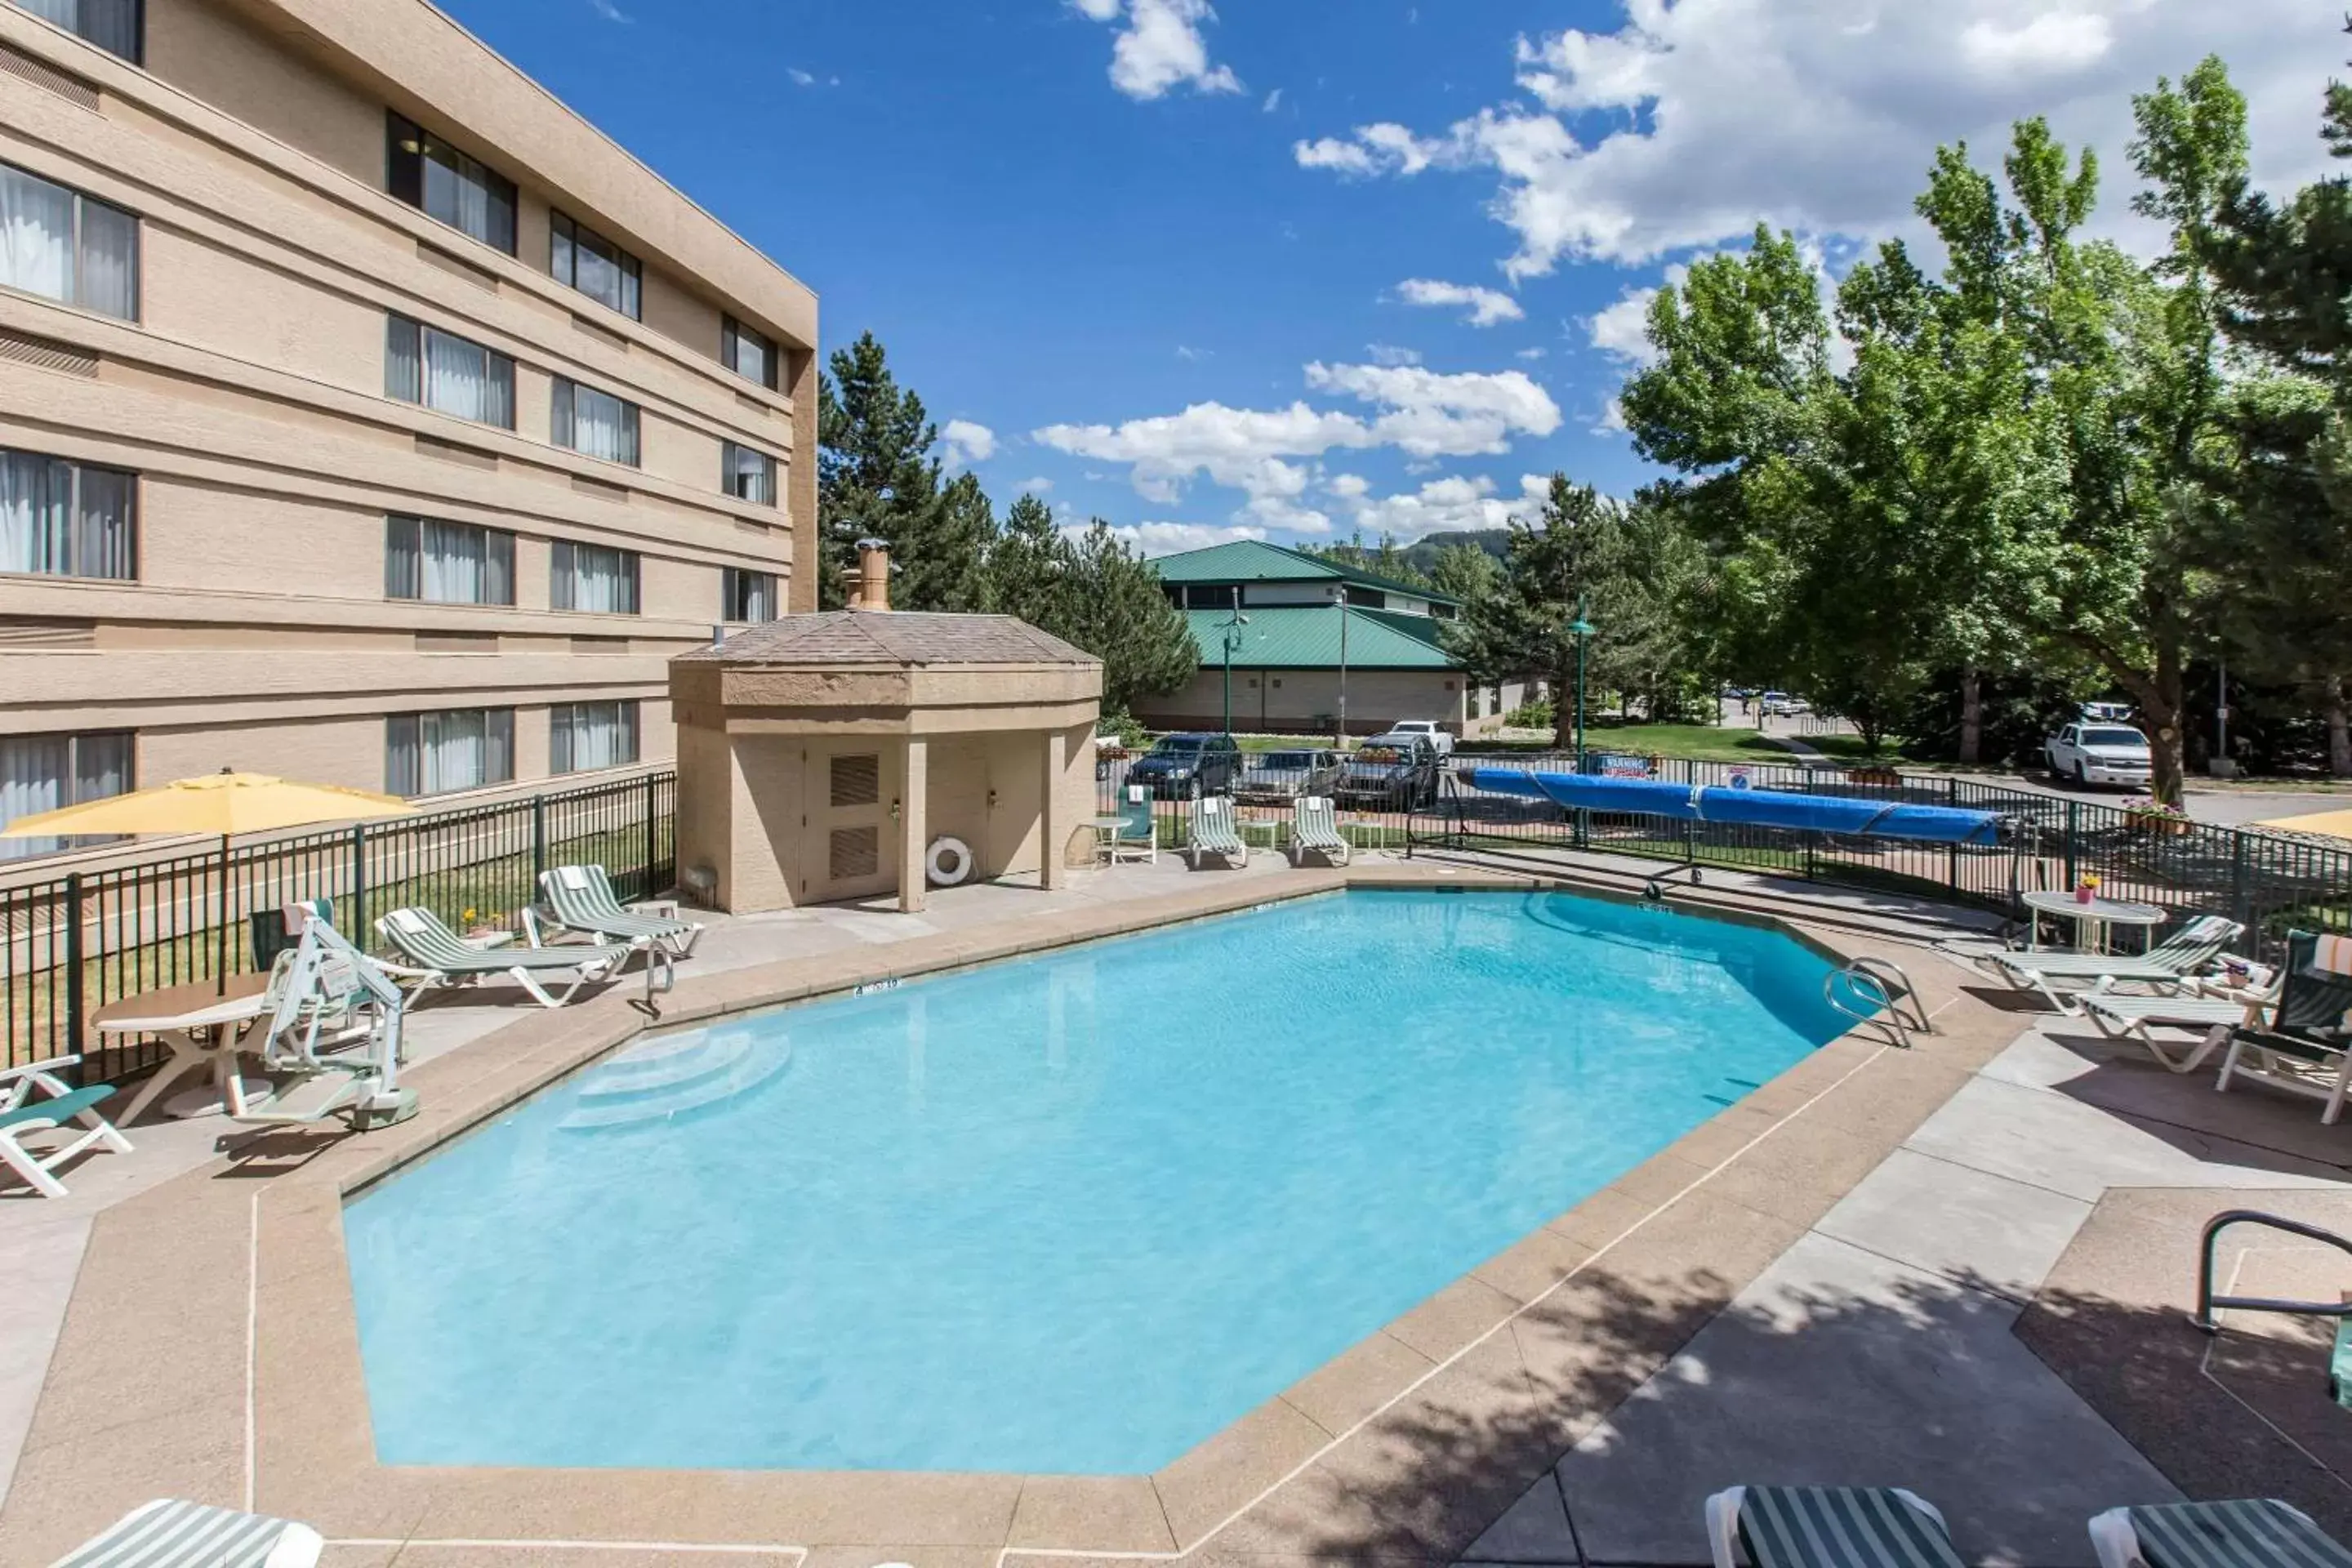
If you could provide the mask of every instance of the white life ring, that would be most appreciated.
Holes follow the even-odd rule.
[[[961,884],[971,876],[974,865],[973,856],[968,845],[952,836],[940,836],[930,844],[925,859],[929,883],[933,886],[950,887]]]

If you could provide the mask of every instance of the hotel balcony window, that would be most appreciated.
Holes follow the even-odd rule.
[[[562,773],[625,765],[638,762],[638,702],[633,700],[555,705],[551,710],[550,773]]]
[[[508,254],[516,254],[516,185],[471,157],[454,149],[395,112],[388,119],[389,194],[436,219]]]
[[[551,607],[559,611],[635,615],[639,609],[639,558],[635,552],[558,541],[551,547]]]
[[[515,535],[506,531],[395,514],[386,519],[386,595],[390,599],[444,604],[513,605]]]
[[[0,827],[18,817],[123,794],[134,787],[134,737],[128,731],[72,734],[40,734],[0,737]],[[115,835],[0,838],[0,861],[22,858],[114,841]]]
[[[553,443],[590,457],[635,467],[639,464],[639,411],[635,405],[618,397],[559,377],[552,380],[551,429]]]
[[[637,258],[559,212],[551,214],[551,271],[556,280],[593,298],[608,308],[632,319],[642,319],[642,271]]]
[[[729,441],[722,441],[722,492],[737,499],[771,507],[776,504],[776,460],[770,456]]]
[[[139,219],[132,214],[17,168],[0,163],[0,285],[126,321],[137,320],[139,302]]]
[[[762,623],[776,620],[779,611],[776,579],[773,574],[730,567],[722,569],[722,602],[719,619],[731,623]]]
[[[133,64],[140,64],[142,57],[143,18],[141,0],[15,0],[21,8],[68,30],[91,44]]]
[[[58,458],[0,448],[0,573],[129,581],[136,579],[136,476],[121,470],[87,466]]]
[[[730,317],[723,318],[722,339],[722,362],[736,374],[772,391],[778,388],[778,353],[773,341]]]
[[[508,782],[513,778],[513,709],[464,709],[394,715],[386,718],[386,790],[402,796],[431,795]]]
[[[394,314],[388,320],[386,374],[386,395],[459,417],[509,429],[514,427],[514,364],[510,358],[475,342]]]

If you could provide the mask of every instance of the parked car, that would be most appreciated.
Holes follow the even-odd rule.
[[[1093,738],[1096,779],[1099,782],[1109,779],[1117,770],[1117,764],[1131,760],[1132,753],[1118,735],[1112,733],[1097,733]]]
[[[1286,805],[1301,796],[1329,796],[1342,771],[1339,753],[1328,749],[1276,751],[1244,757],[1244,769],[1234,790],[1236,799],[1251,803]]]
[[[1438,759],[1425,734],[1391,734],[1371,738],[1346,757],[1333,794],[1342,803],[1370,809],[1406,810],[1433,803],[1437,794]]]
[[[2152,755],[2147,739],[2137,728],[2108,723],[2079,722],[2067,724],[2045,744],[2045,755],[2052,773],[2082,784],[2115,784],[2147,788],[2152,779]]]
[[[1200,798],[1205,795],[1229,795],[1241,772],[1241,753],[1230,734],[1181,733],[1163,736],[1150,752],[1131,764],[1126,776],[1127,784],[1145,786],[1158,798]]]
[[[1405,721],[1393,722],[1387,732],[1391,735],[1417,735],[1427,739],[1440,761],[1453,754],[1455,743],[1454,735],[1436,721]]]
[[[1779,690],[1765,690],[1758,696],[1758,710],[1766,716],[1790,716],[1808,711],[1809,704],[1802,699]]]

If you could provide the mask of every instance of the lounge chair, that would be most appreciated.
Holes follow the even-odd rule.
[[[1119,825],[1109,832],[1106,847],[1110,862],[1115,865],[1123,859],[1156,865],[1158,828],[1151,795],[1144,785],[1129,785],[1125,791],[1126,801],[1118,814]]]
[[[2287,1503],[2274,1500],[2238,1500],[2117,1508],[2094,1517],[2087,1524],[2100,1568],[2352,1568],[2352,1554],[2324,1532],[2311,1519]]]
[[[123,1517],[105,1532],[58,1559],[51,1568],[310,1568],[318,1562],[324,1545],[319,1531],[301,1524],[257,1514],[177,1500],[160,1500],[144,1504]]]
[[[2234,1077],[2245,1077],[2324,1101],[2323,1124],[2337,1121],[2352,1087],[2352,1031],[2347,1026],[2352,1001],[2352,942],[2305,932],[2291,932],[2281,992],[2270,1027],[2242,1026],[2233,1030],[2216,1089],[2226,1092]]]
[[[2017,989],[2038,992],[2063,1015],[2077,1016],[2080,1006],[2057,988],[2063,984],[2105,989],[2116,984],[2137,984],[2176,991],[2210,964],[2244,929],[2238,922],[2210,914],[2192,919],[2164,942],[2142,955],[2110,955],[2048,951],[2025,951],[1985,955],[1980,961]]]
[[[663,902],[624,906],[617,899],[604,867],[597,865],[555,867],[539,877],[540,892],[560,928],[608,940],[632,943],[650,940],[659,942],[676,958],[688,957],[704,928],[701,923],[676,918],[676,903]]]
[[[74,1088],[57,1076],[57,1070],[79,1063],[79,1055],[67,1055],[0,1071],[0,1164],[22,1176],[41,1196],[64,1197],[68,1189],[54,1173],[93,1145],[122,1153],[131,1152],[133,1145],[96,1108],[116,1092],[111,1085],[100,1084]],[[77,1121],[85,1130],[57,1148],[37,1152],[23,1142],[31,1135],[61,1128]]]
[[[1343,866],[1349,862],[1353,847],[1339,829],[1334,804],[1328,797],[1301,796],[1295,802],[1288,855],[1296,867],[1307,853],[1322,855],[1329,863]]]
[[[2161,995],[2125,994],[2094,990],[2077,994],[2083,1014],[2104,1036],[2138,1043],[2172,1073],[2185,1074],[2196,1070],[2229,1041],[2234,1028],[2259,1025],[2263,1012],[2277,995],[2275,985],[2266,994],[2249,993],[2237,997],[2218,994]],[[2158,1028],[2183,1031],[2196,1037],[2175,1047],[2158,1040],[2152,1031]]]
[[[1217,856],[1236,867],[1246,867],[1249,848],[1236,829],[1231,800],[1222,796],[1205,795],[1192,802],[1187,852],[1192,867],[1197,870],[1204,856]]]
[[[1706,1499],[1706,1518],[1715,1568],[1964,1568],[1941,1514],[1916,1493],[1902,1489],[1783,1487],[1733,1487]]]
[[[651,949],[650,940],[624,946],[485,947],[462,940],[428,909],[413,907],[392,911],[375,922],[377,930],[407,962],[382,965],[406,984],[412,1004],[436,986],[453,986],[500,976],[512,981],[547,1008],[562,1007],[583,985],[613,977],[632,953]],[[571,985],[559,996],[551,995],[535,976],[567,970],[576,972]]]

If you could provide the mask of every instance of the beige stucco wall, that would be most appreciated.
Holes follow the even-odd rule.
[[[236,764],[380,787],[383,714],[447,706],[517,707],[519,776],[544,775],[548,703],[625,697],[640,701],[643,756],[671,754],[663,661],[707,639],[728,565],[776,574],[792,601],[814,597],[802,563],[814,534],[813,374],[770,393],[719,365],[722,310],[779,337],[793,368],[814,363],[814,296],[423,3],[149,0],[148,69],[127,65],[15,7],[0,4],[0,43],[97,88],[98,111],[0,72],[0,158],[129,208],[142,216],[141,321],[126,323],[22,295],[0,293],[0,331],[64,343],[96,359],[94,377],[11,363],[0,377],[0,446],[128,468],[140,475],[138,583],[0,575],[0,735],[135,727],[145,779]],[[504,256],[391,198],[384,190],[387,104],[480,156],[520,185],[518,254]],[[517,428],[495,430],[383,397],[384,321],[394,310],[489,344],[517,361]],[[514,607],[405,604],[383,598],[383,516],[395,511],[504,528],[518,535]],[[646,321],[626,321],[546,275],[551,204],[632,248],[645,265]],[[549,384],[559,374],[639,405],[645,462],[632,470],[548,446]],[[548,542],[563,538],[640,552],[642,614],[604,617],[548,609]],[[718,493],[722,438],[777,456],[784,506],[757,508]]]
[[[1375,734],[1400,719],[1434,720],[1460,731],[1465,720],[1465,679],[1460,671],[1349,670],[1347,680],[1347,721],[1350,733]],[[1335,721],[1340,701],[1338,670],[1301,669],[1263,670],[1235,667],[1232,679],[1233,728],[1241,732],[1307,732],[1318,719],[1327,726]],[[1219,729],[1223,720],[1224,672],[1221,666],[1199,671],[1184,689],[1139,704],[1139,720],[1160,729]]]

